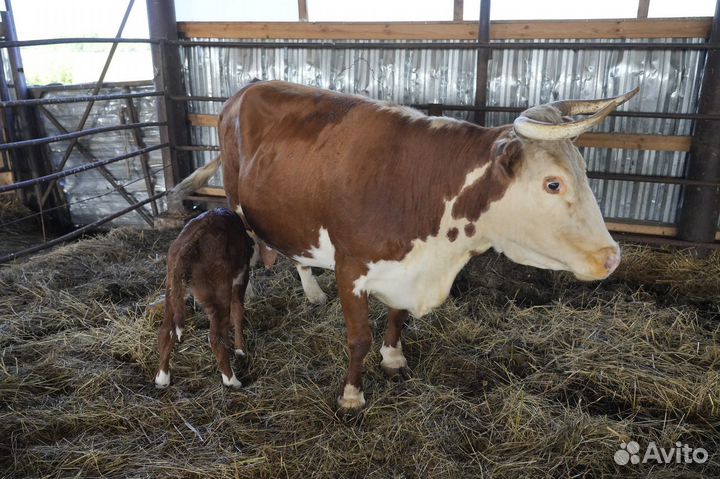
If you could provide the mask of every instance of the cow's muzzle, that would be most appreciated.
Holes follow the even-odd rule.
[[[603,248],[589,255],[587,259],[590,267],[587,273],[584,274],[575,272],[575,275],[578,279],[586,281],[599,280],[605,279],[616,270],[620,263],[621,259],[621,251],[617,244],[613,246]]]

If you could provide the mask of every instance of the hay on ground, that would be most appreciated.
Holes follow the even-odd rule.
[[[177,233],[117,229],[106,235],[84,240],[6,267],[0,271],[0,470],[5,477],[496,477],[596,477],[635,474],[649,477],[720,476],[720,347],[719,338],[720,256],[697,260],[690,255],[626,246],[624,267],[612,279],[602,283],[577,283],[567,275],[520,267],[491,252],[476,259],[463,271],[448,302],[431,314],[412,321],[402,341],[413,375],[408,381],[388,381],[380,371],[378,346],[384,326],[384,309],[375,301],[370,310],[376,343],[366,362],[365,385],[368,407],[352,417],[336,414],[335,400],[347,363],[343,320],[331,272],[321,273],[319,282],[332,299],[322,307],[307,304],[293,266],[284,260],[274,270],[254,270],[256,296],[247,305],[249,359],[234,365],[245,387],[238,391],[222,388],[207,341],[208,320],[200,310],[190,314],[184,341],[172,359],[173,384],[166,390],[154,389],[158,316],[145,310],[162,293],[167,246]],[[708,450],[711,458],[703,464],[617,466],[612,458],[622,441],[671,447],[677,441]]]

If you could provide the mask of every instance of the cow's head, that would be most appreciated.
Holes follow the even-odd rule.
[[[515,262],[547,269],[572,271],[579,279],[590,280],[603,279],[613,272],[620,262],[620,249],[607,230],[597,203],[588,183],[585,162],[572,140],[601,121],[613,110],[637,93],[636,89],[626,94],[612,99],[589,101],[561,101],[531,108],[522,113],[515,121],[512,130],[498,139],[493,146],[493,167],[504,167],[510,178],[510,183],[502,198],[492,204],[480,219],[486,237],[497,251],[501,251]],[[592,114],[585,119],[573,121],[567,117],[581,114]]]

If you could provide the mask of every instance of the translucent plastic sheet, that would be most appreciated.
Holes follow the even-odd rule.
[[[97,169],[93,169],[63,178],[60,182],[70,207],[71,219],[77,225],[87,224],[129,206],[128,202],[113,188]],[[70,168],[88,163],[88,159],[81,153],[80,148],[96,159],[108,159],[138,150],[132,130],[120,130],[82,137],[68,159],[65,168]],[[138,202],[148,197],[140,155],[129,159],[107,165],[110,172],[120,185],[127,184],[125,188]],[[84,128],[89,128],[115,125],[132,122],[126,102],[122,100],[96,101]],[[75,131],[86,107],[86,102],[47,105],[46,107],[67,130]],[[133,98],[141,122],[157,121],[156,97]],[[161,151],[157,150],[149,153],[149,165],[153,174],[156,192],[164,191],[164,174]],[[54,142],[49,145],[53,166],[58,166],[70,141]],[[112,225],[127,225],[148,226],[138,214],[133,212],[112,221]],[[147,146],[159,145],[159,128],[142,128],[142,137]],[[73,89],[49,92],[46,97],[89,95],[92,91]],[[62,134],[46,116],[39,114],[47,136]],[[99,94],[126,93],[121,88],[103,88]],[[131,87],[131,92],[152,91],[153,87]],[[157,206],[163,211],[165,205],[160,201]],[[145,210],[151,215],[149,204]]]

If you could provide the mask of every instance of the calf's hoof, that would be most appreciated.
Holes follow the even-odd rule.
[[[233,373],[231,377],[229,379],[225,374],[221,374],[222,378],[223,385],[234,389],[238,389],[242,387],[242,383],[237,379],[234,373]]]
[[[155,378],[155,382],[156,388],[160,389],[164,389],[168,387],[170,383],[170,373],[165,371],[159,370]]]
[[[409,380],[412,376],[411,371],[408,367],[404,367],[394,368],[382,365],[381,364],[381,368],[387,379],[395,381]]]
[[[236,357],[243,358],[247,355],[246,354],[243,349],[239,348],[235,348],[237,349],[234,349],[234,354]]]
[[[182,338],[183,332],[184,329],[176,326],[175,329],[175,340],[178,344],[182,342]]]
[[[345,384],[342,395],[337,398],[338,406],[341,411],[357,411],[363,408],[366,403],[364,397],[364,393],[356,387],[350,384]]]

